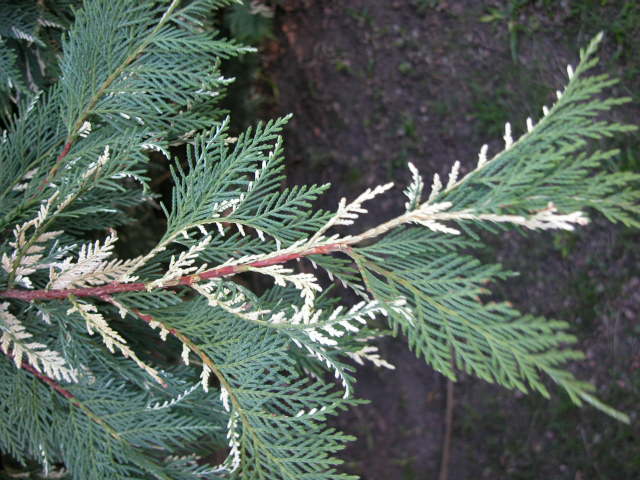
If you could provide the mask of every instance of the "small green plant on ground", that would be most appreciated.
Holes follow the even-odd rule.
[[[487,12],[478,19],[482,22],[488,23],[497,22],[506,22],[509,34],[509,42],[513,62],[518,62],[518,50],[519,38],[524,28],[518,21],[518,17],[521,9],[532,1],[530,0],[509,0],[503,9],[492,7],[488,8]]]
[[[577,404],[588,403],[624,422],[627,416],[595,398],[593,386],[578,379],[565,367],[580,357],[567,323],[520,313],[509,304],[488,301],[489,285],[512,275],[497,265],[483,264],[468,252],[483,248],[479,233],[509,230],[572,230],[587,223],[586,209],[596,210],[610,220],[638,226],[638,175],[624,171],[610,173],[600,167],[619,152],[588,150],[589,140],[628,132],[634,128],[600,119],[601,113],[628,100],[600,95],[615,82],[604,75],[590,75],[599,37],[582,52],[579,66],[567,70],[569,82],[537,122],[527,118],[526,133],[515,139],[509,124],[504,128],[504,149],[493,156],[482,146],[475,169],[462,176],[457,161],[444,181],[434,174],[430,190],[413,164],[403,212],[373,227],[351,234],[341,231],[367,212],[365,204],[392,190],[392,183],[369,188],[351,202],[341,198],[335,211],[316,211],[311,204],[330,187],[326,184],[281,189],[284,166],[281,132],[289,117],[263,123],[235,137],[229,133],[229,121],[216,106],[230,80],[220,73],[219,60],[251,50],[232,41],[221,39],[206,21],[212,10],[230,3],[222,0],[160,1],[91,0],[84,3],[63,41],[59,80],[52,87],[19,99],[0,141],[0,330],[0,404],[0,449],[26,468],[35,461],[44,472],[79,479],[161,478],[324,479],[351,478],[338,472],[335,455],[351,438],[327,426],[327,417],[354,404],[353,361],[391,368],[371,341],[385,333],[374,319],[387,321],[393,334],[405,334],[413,351],[445,376],[456,379],[456,368],[511,389],[548,395],[553,382]],[[149,152],[160,153],[170,165],[173,188],[170,198],[161,204],[164,230],[153,246],[131,259],[113,253],[123,226],[136,220],[137,208],[156,200],[149,176]],[[321,274],[352,289],[361,301],[347,307],[320,285]],[[12,50],[2,47],[0,57],[10,75],[20,75]],[[268,280],[270,286],[258,292],[247,287],[240,275],[254,275]],[[299,271],[294,261],[308,262],[317,272]],[[215,463],[211,453],[222,450],[227,457]],[[171,154],[178,147],[186,151],[186,160]]]

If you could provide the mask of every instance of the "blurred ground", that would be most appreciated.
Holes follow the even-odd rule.
[[[602,51],[604,69],[623,79],[615,94],[635,96],[636,104],[615,113],[619,119],[636,122],[639,117],[640,8],[635,1],[600,1],[351,0],[347,2],[322,0],[281,0],[276,10],[275,37],[262,51],[261,95],[269,99],[268,115],[295,113],[285,140],[291,183],[332,182],[333,190],[322,207],[334,208],[340,196],[353,197],[367,187],[394,180],[402,188],[408,182],[407,161],[413,162],[425,176],[446,172],[456,159],[471,166],[481,145],[488,142],[494,152],[501,148],[502,125],[509,120],[521,132],[526,116],[539,117],[540,109],[566,81],[565,64],[577,64],[578,49],[601,29],[607,36]],[[491,239],[483,258],[522,272],[522,276],[496,288],[496,295],[510,299],[524,311],[572,321],[588,360],[575,368],[584,379],[596,382],[599,397],[633,416],[632,427],[619,424],[590,408],[577,409],[558,391],[551,402],[535,396],[524,397],[464,376],[456,386],[452,446],[448,466],[450,479],[640,479],[640,456],[637,414],[640,385],[640,278],[638,234],[596,219],[591,226],[577,234],[534,235],[526,239],[514,234]],[[359,368],[358,394],[372,403],[352,410],[338,420],[337,425],[360,438],[344,453],[345,469],[367,480],[436,479],[440,470],[446,405],[444,380],[409,352],[401,340],[389,340],[381,346],[387,358],[398,367],[394,372]],[[640,143],[635,136],[614,141],[624,151],[616,168],[640,170]],[[400,210],[401,198],[378,201],[367,221],[370,225]]]

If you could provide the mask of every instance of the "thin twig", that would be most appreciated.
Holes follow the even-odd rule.
[[[68,153],[74,141],[78,137],[78,132],[85,120],[87,119],[98,102],[112,84],[133,61],[137,59],[153,40],[155,36],[169,20],[171,15],[180,4],[180,0],[173,0],[151,32],[145,35],[140,45],[131,52],[124,60],[104,81],[89,100],[83,111],[79,115],[75,122],[70,128],[63,150],[56,160],[56,162],[46,177],[44,184],[45,185],[53,178],[61,166],[63,160]]]
[[[79,400],[76,396],[53,379],[39,371],[31,365],[25,362],[22,362],[21,367],[23,370],[27,371],[46,384],[59,394],[69,401],[73,405],[83,411],[91,420],[99,425],[103,428],[114,438],[118,440],[122,440],[122,438],[117,431],[110,426],[101,418]]]
[[[264,259],[237,265],[230,265],[218,267],[196,274],[183,276],[158,287],[164,289],[180,286],[188,286],[201,281],[233,275],[255,268],[260,268],[284,263],[311,255],[326,254],[350,248],[342,243],[335,243],[315,247],[298,252],[279,255]],[[147,289],[148,284],[143,282],[134,283],[112,283],[98,287],[44,290],[8,289],[0,292],[0,297],[17,299],[27,301],[64,299],[71,296],[80,297],[104,297],[117,293],[143,291]]]

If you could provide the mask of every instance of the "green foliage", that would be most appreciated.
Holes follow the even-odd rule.
[[[258,1],[253,0],[243,0],[235,4],[229,9],[225,15],[225,23],[234,37],[243,42],[256,45],[260,43],[264,39],[272,36],[272,26],[274,13],[272,8],[265,5]]]
[[[39,91],[53,83],[59,75],[56,56],[60,54],[60,46],[61,34],[68,28],[72,14],[72,9],[80,5],[78,0],[63,0],[43,2],[37,2],[30,0],[12,0],[0,3],[0,116],[5,119],[11,115],[16,103],[23,98]]]
[[[488,9],[486,14],[482,15],[479,20],[486,23],[495,22],[502,22],[506,21],[509,34],[509,40],[512,60],[517,63],[518,61],[518,50],[519,36],[524,28],[518,21],[518,17],[521,9],[532,1],[528,0],[509,0],[503,9],[492,7]]]
[[[511,275],[496,265],[485,265],[468,253],[482,246],[478,232],[511,229],[572,229],[587,222],[584,209],[595,209],[613,221],[638,226],[638,175],[624,170],[608,174],[601,169],[617,152],[588,152],[588,142],[632,130],[600,118],[601,113],[626,101],[601,96],[612,83],[606,76],[585,76],[595,64],[596,39],[582,54],[582,61],[560,98],[526,134],[514,141],[507,125],[504,150],[489,160],[483,147],[476,169],[461,177],[456,163],[445,186],[436,175],[427,201],[423,180],[412,164],[405,212],[360,234],[340,235],[338,228],[353,224],[366,210],[363,205],[392,188],[390,184],[368,189],[352,202],[341,199],[335,212],[316,211],[311,206],[328,185],[282,188],[284,164],[281,131],[289,117],[263,123],[233,138],[217,102],[230,80],[220,74],[219,60],[251,50],[232,41],[221,39],[209,21],[214,10],[229,3],[221,0],[165,1],[88,0],[63,39],[59,81],[49,88],[21,99],[0,143],[0,231],[0,322],[1,376],[0,449],[28,468],[34,461],[62,478],[140,478],[345,479],[335,455],[351,438],[327,426],[327,417],[355,404],[352,361],[390,368],[370,340],[386,332],[375,328],[386,317],[394,334],[405,333],[412,348],[437,370],[453,379],[456,367],[507,387],[549,395],[548,379],[560,385],[575,403],[586,401],[624,422],[627,417],[592,396],[593,387],[575,378],[565,367],[581,354],[569,348],[574,339],[566,323],[519,313],[508,304],[487,301],[488,286]],[[162,205],[166,230],[151,249],[132,259],[114,256],[119,226],[135,221],[136,207],[153,202],[148,161],[151,150],[168,161],[174,186],[170,201]],[[350,288],[363,300],[347,308],[326,292],[316,274],[291,267],[291,261],[304,259]],[[0,44],[0,58],[16,72],[15,53]],[[266,278],[257,294],[238,274]],[[172,146],[186,152],[185,160],[171,156]],[[213,460],[213,453],[227,455],[220,463]],[[323,379],[330,372],[337,384]]]

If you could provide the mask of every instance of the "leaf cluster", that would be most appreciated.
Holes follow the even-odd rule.
[[[351,438],[328,426],[328,417],[354,404],[354,362],[393,368],[370,342],[381,334],[378,320],[387,320],[393,334],[405,334],[411,348],[437,370],[453,379],[459,369],[506,387],[549,395],[549,379],[564,389],[575,403],[587,402],[623,421],[628,419],[593,396],[595,388],[570,374],[568,363],[581,357],[567,323],[520,313],[507,303],[491,301],[489,287],[512,274],[474,258],[482,231],[572,229],[586,222],[585,210],[597,210],[611,220],[638,226],[638,175],[606,172],[600,167],[617,152],[588,150],[595,141],[633,129],[604,120],[601,114],[627,100],[606,98],[602,92],[613,83],[605,75],[590,76],[598,38],[588,48],[557,102],[515,142],[507,124],[504,150],[489,160],[483,147],[477,167],[462,178],[456,163],[445,186],[436,175],[426,201],[424,180],[412,165],[405,212],[357,235],[341,235],[339,227],[355,224],[368,202],[392,188],[390,184],[368,189],[351,202],[341,199],[336,212],[316,211],[312,204],[328,185],[285,188],[282,131],[289,117],[261,123],[234,138],[218,102],[230,80],[221,74],[219,61],[251,50],[232,40],[223,39],[211,24],[211,13],[229,3],[221,0],[159,1],[89,0],[75,14],[75,20],[61,40],[60,76],[53,86],[22,95],[0,141],[0,275],[1,385],[0,449],[25,465],[33,461],[68,478],[139,478],[346,479],[335,455]],[[131,259],[115,256],[119,227],[136,220],[137,206],[155,204],[148,165],[151,152],[167,162],[174,187],[169,200],[159,206],[166,218],[165,232],[150,249]],[[347,307],[320,285],[321,271],[353,291],[362,301]],[[20,70],[13,50],[2,43],[0,55],[11,76]],[[260,276],[261,294],[250,282]],[[174,149],[186,152],[184,159],[173,156]]]

